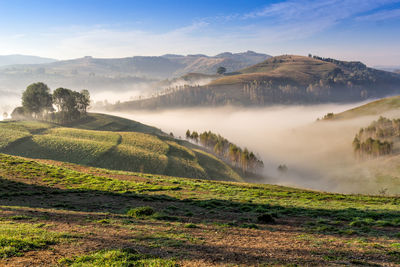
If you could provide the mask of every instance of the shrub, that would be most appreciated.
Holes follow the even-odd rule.
[[[137,218],[149,216],[153,215],[155,211],[154,210],[152,207],[145,206],[143,207],[139,207],[132,209],[131,209],[127,212],[127,216],[128,215],[132,217],[137,217]]]
[[[259,215],[257,218],[258,222],[261,223],[266,224],[275,223],[275,220],[271,214],[266,213]]]
[[[197,225],[192,223],[187,223],[189,224],[185,224],[184,227],[187,228],[198,228],[198,226]]]

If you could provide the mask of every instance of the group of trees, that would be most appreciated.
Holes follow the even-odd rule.
[[[39,82],[29,85],[23,93],[22,98],[22,106],[15,108],[11,115],[13,119],[33,118],[34,119],[51,121],[61,123],[67,123],[79,119],[83,116],[85,116],[90,103],[90,95],[87,89],[79,92],[64,88],[58,88],[52,93],[46,84]]]
[[[245,148],[243,149],[236,145],[230,142],[225,138],[210,131],[205,131],[199,134],[195,131],[191,132],[188,129],[186,133],[186,138],[200,144],[210,150],[219,157],[223,159],[236,167],[241,168],[243,172],[256,173],[260,173],[264,167],[264,163],[252,152]]]
[[[399,137],[400,137],[400,119],[394,119],[392,120],[381,116],[378,120],[371,123],[368,127],[362,128],[359,131],[356,135],[353,141],[353,148],[357,156],[379,156],[391,154],[393,151],[393,139]]]
[[[330,112],[326,114],[320,119],[321,118],[317,118],[317,121],[322,120],[330,120],[335,118],[335,114],[332,112]]]
[[[365,140],[366,141],[360,141],[359,137],[355,137],[353,141],[353,148],[357,155],[362,157],[367,155],[376,157],[378,156],[387,155],[392,153],[393,143],[394,142],[388,141],[382,141],[378,139],[374,139],[370,137]]]

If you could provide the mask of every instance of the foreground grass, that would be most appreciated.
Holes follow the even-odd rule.
[[[41,249],[43,249],[73,237],[67,234],[51,232],[46,230],[44,224],[32,224],[1,221],[0,224],[0,258],[6,258],[24,255],[24,252]],[[29,217],[19,216],[14,216],[10,218],[11,220],[29,219]]]
[[[400,199],[396,197],[333,194],[269,185],[261,185],[208,181],[147,174],[105,170],[58,162],[39,162],[0,154],[0,216],[6,219],[16,215],[22,223],[33,225],[40,223],[51,224],[60,232],[66,229],[81,236],[80,245],[73,249],[62,249],[68,254],[56,253],[51,258],[53,264],[64,258],[61,262],[66,265],[82,266],[105,266],[111,261],[117,266],[161,266],[175,264],[198,266],[223,265],[284,265],[289,264],[312,265],[395,265],[400,263]],[[50,247],[67,246],[60,244],[47,244],[48,247],[39,248],[33,247],[38,258]]]
[[[125,249],[126,250],[109,250],[101,251],[87,255],[82,256],[73,258],[68,258],[60,260],[60,264],[63,266],[79,267],[88,266],[105,266],[103,267],[112,266],[118,267],[121,266],[139,266],[169,267],[173,267],[177,266],[176,262],[173,260],[160,259],[150,255],[138,254],[137,252]]]

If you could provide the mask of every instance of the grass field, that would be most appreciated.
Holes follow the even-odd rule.
[[[365,116],[377,116],[382,115],[386,113],[395,112],[400,108],[400,96],[392,96],[394,97],[389,97],[377,100],[346,111],[340,113],[334,114],[335,115],[329,119],[332,120],[339,120],[352,119],[359,118]]]
[[[27,121],[23,122],[15,122],[11,123],[2,121],[0,124],[0,149],[4,149],[17,140],[22,139],[28,137],[32,135],[32,133],[36,133],[42,131],[51,127],[51,125],[49,124],[38,122],[31,122]]]
[[[61,127],[57,125],[38,122],[19,122],[9,121],[0,123],[0,152],[8,154],[33,158],[48,159],[104,168],[118,170],[142,172],[195,178],[238,181],[242,178],[225,163],[206,152],[195,152],[194,149],[200,149],[187,142],[173,138],[154,128],[135,122],[112,116],[91,113],[89,117],[70,127]]]
[[[115,116],[103,114],[95,113],[91,113],[88,117],[81,120],[82,121],[75,122],[68,126],[75,128],[90,130],[113,131],[119,131],[138,132],[150,134],[164,134],[161,130],[151,126],[145,125],[139,122],[130,120]]]
[[[293,266],[297,265],[340,266],[397,266],[400,262],[400,197],[332,194],[277,186],[210,181],[149,174],[115,171],[45,160],[32,160],[0,154],[0,265],[23,266],[29,263],[34,265],[89,266],[188,266]]]
[[[308,84],[316,81],[322,78],[327,74],[335,69],[336,65],[331,63],[322,61],[307,57],[292,55],[284,55],[271,58],[265,61],[250,67],[240,70],[237,75],[227,76],[215,80],[210,83],[212,85],[229,85],[257,80],[266,80],[295,81],[299,84]]]

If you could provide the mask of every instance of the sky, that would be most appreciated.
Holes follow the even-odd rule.
[[[224,51],[239,52],[250,50],[275,56],[283,54],[315,55],[340,59],[361,61],[370,66],[400,66],[400,0],[288,0],[284,1],[214,0],[191,1],[163,0],[154,1],[92,0],[0,0],[0,55],[15,54],[24,54],[61,59],[79,58],[84,56],[103,57],[157,56],[169,53],[178,54],[198,54],[215,55]]]

